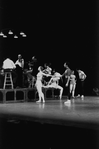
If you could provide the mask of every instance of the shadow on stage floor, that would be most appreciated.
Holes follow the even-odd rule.
[[[86,98],[82,101],[81,99],[75,99],[69,106],[69,107],[63,103],[67,100],[63,99],[61,102],[58,100],[46,100],[45,105],[41,104],[38,104],[34,102],[24,103],[12,103],[0,104],[0,149],[8,149],[8,148],[12,149],[22,148],[26,148],[31,149],[29,148],[38,149],[42,148],[45,149],[55,149],[76,148],[76,149],[80,148],[87,149],[85,148],[98,149],[99,147],[99,131],[98,127],[99,115],[99,101],[98,97],[84,97]],[[81,124],[84,122],[84,125]]]
[[[12,149],[23,148],[32,148],[37,149],[41,148],[45,149],[70,148],[82,148],[87,149],[89,148],[94,149],[98,149],[99,147],[99,139],[98,141],[99,135],[99,131],[94,130],[90,129],[80,128],[76,127],[53,125],[55,124],[43,124],[35,122],[28,122],[24,121],[16,122],[7,122],[4,120],[0,120],[1,121],[0,125],[2,125],[2,127],[0,130],[0,148],[8,149],[8,148]]]

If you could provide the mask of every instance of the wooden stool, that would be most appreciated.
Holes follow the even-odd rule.
[[[4,84],[3,89],[13,89],[13,84],[11,71],[13,70],[8,69],[6,70],[4,70],[5,76],[4,80]]]

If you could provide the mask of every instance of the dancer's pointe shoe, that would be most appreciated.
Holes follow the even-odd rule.
[[[81,95],[81,98],[84,98],[84,95]]]
[[[45,103],[45,100],[43,100],[43,103]]]
[[[82,94],[81,99],[84,100],[84,95],[83,96]]]
[[[35,102],[39,103],[42,102],[40,101],[42,100],[39,100]]]
[[[79,98],[80,96],[80,94],[79,94],[75,97]]]
[[[68,100],[63,103],[65,104],[70,104],[71,102],[69,99]]]

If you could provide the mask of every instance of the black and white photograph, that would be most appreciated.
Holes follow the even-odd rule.
[[[12,0],[0,0],[0,149],[16,149],[20,148],[45,149],[63,149],[68,148],[99,149],[99,3],[97,0],[93,1],[44,1],[34,1]]]

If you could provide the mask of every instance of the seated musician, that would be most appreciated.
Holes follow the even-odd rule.
[[[45,87],[49,88],[53,88],[61,90],[60,91],[60,95],[59,96],[61,100],[62,97],[63,89],[59,84],[59,79],[63,76],[59,73],[54,71],[54,73],[51,78],[50,81],[49,81],[47,86]]]
[[[13,61],[9,58],[8,58],[4,60],[3,63],[2,68],[5,70],[9,69],[10,70],[17,68],[16,67]]]
[[[2,69],[2,73],[5,73],[5,71],[11,71],[12,75],[13,82],[15,85],[16,75],[15,71],[14,71],[16,67],[14,63],[10,58],[6,58],[3,62]]]

